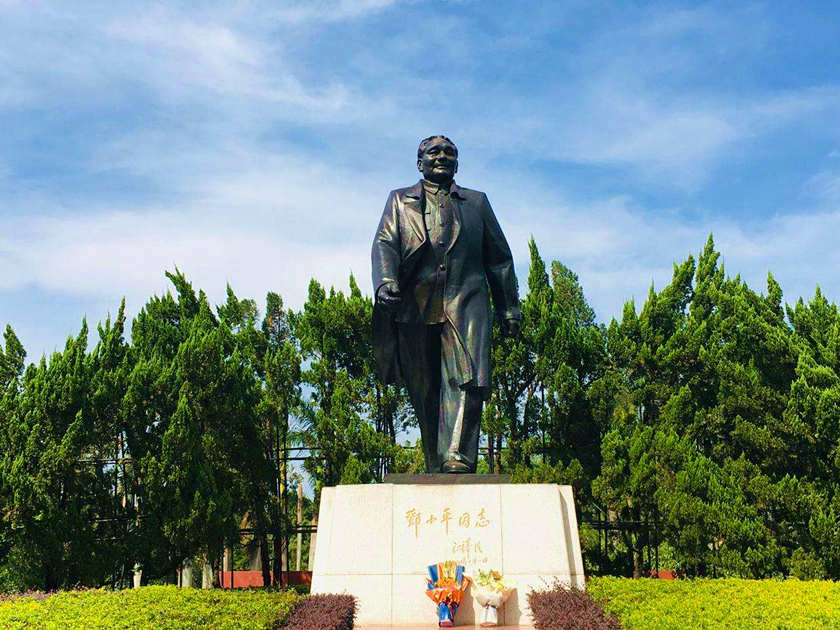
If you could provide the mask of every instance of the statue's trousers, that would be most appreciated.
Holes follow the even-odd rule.
[[[467,464],[474,473],[476,467],[480,424],[483,402],[480,390],[469,385],[459,385],[458,375],[465,373],[459,362],[470,360],[459,347],[455,329],[448,323],[438,324],[397,324],[400,370],[419,422],[426,458],[426,470],[431,473],[439,472],[444,461],[456,460]]]

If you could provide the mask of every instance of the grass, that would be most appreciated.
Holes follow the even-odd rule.
[[[591,579],[586,588],[606,609],[620,619],[623,627],[636,630],[721,629],[731,630],[778,629],[803,629],[840,628],[840,584],[828,581],[717,579],[675,580],[629,579],[607,577]]]
[[[111,630],[126,629],[187,630],[212,628],[216,630],[269,630],[284,621],[299,597],[293,592],[182,589],[172,586],[151,586],[135,590],[115,591],[95,590],[58,593],[45,599],[26,597],[0,601],[0,629],[51,630]]]

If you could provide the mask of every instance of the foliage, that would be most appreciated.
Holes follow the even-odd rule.
[[[598,377],[603,350],[602,329],[596,325],[594,312],[587,303],[577,277],[570,269],[557,261],[552,264],[550,276],[533,239],[529,242],[531,266],[528,278],[528,292],[522,304],[523,322],[521,335],[514,339],[502,339],[498,325],[494,329],[494,344],[492,354],[494,369],[494,391],[484,413],[484,425],[489,439],[491,464],[496,472],[512,472],[539,462],[543,465],[536,474],[518,473],[518,477],[536,481],[554,482],[558,478],[581,481],[585,475],[595,476],[600,458],[598,448],[601,430],[593,416],[587,393],[590,386]],[[504,438],[508,445],[507,458],[502,457],[501,445]],[[588,495],[588,486],[578,483],[577,489]]]
[[[5,557],[0,556],[0,575],[6,575],[15,587],[40,586],[51,590],[65,584],[98,584],[102,577],[119,559],[120,545],[106,546],[96,545],[97,538],[109,535],[113,526],[103,519],[117,512],[117,502],[111,493],[111,474],[98,461],[109,448],[101,439],[112,434],[113,409],[122,376],[120,366],[125,350],[122,343],[123,311],[122,306],[114,323],[108,322],[99,329],[100,341],[91,353],[87,353],[88,329],[85,322],[77,336],[68,339],[63,352],[54,352],[49,363],[43,357],[38,365],[30,365],[21,376],[24,354],[11,328],[7,328],[3,379],[5,388],[0,419],[0,508],[3,518],[2,538],[6,544]]]
[[[356,612],[356,601],[352,595],[321,594],[313,595],[300,599],[285,622],[278,627],[292,630],[352,630],[354,626],[354,620]]]
[[[637,630],[671,628],[751,630],[755,628],[783,628],[798,629],[835,628],[840,625],[840,583],[825,581],[719,579],[665,580],[609,578],[593,578],[587,585],[588,591],[597,601],[602,602],[607,612],[617,616],[624,627],[631,627]]]
[[[194,589],[181,589],[171,586],[152,586],[139,589],[119,591],[92,590],[59,593],[44,599],[25,597],[7,601],[0,600],[0,628],[29,628],[48,630],[83,628],[87,630],[136,629],[185,630],[211,628],[235,630],[270,629],[285,621],[299,597],[292,592],[238,591],[205,591]]]
[[[317,496],[322,486],[381,481],[386,472],[422,472],[422,449],[397,445],[397,435],[416,424],[402,389],[379,384],[373,362],[370,300],[351,277],[348,293],[326,288],[313,279],[301,309],[285,310],[280,295],[268,293],[263,314],[253,300],[238,298],[229,286],[225,302],[216,308],[178,271],[167,274],[175,291],[150,298],[131,323],[128,342],[124,308],[98,328],[97,344],[90,350],[86,322],[58,353],[27,366],[23,347],[9,326],[0,345],[0,590],[128,584],[134,568],[142,568],[144,581],[169,579],[187,557],[217,562],[223,546],[238,542],[238,529],[244,522],[261,549],[265,580],[281,566],[282,544],[269,559],[267,539],[283,540],[295,511],[294,498],[284,492],[291,471],[277,468],[283,447],[300,446]],[[737,277],[728,277],[711,237],[699,253],[675,264],[670,282],[658,290],[652,286],[643,304],[626,303],[620,318],[599,325],[575,273],[559,261],[545,262],[532,238],[521,336],[504,340],[495,326],[493,388],[481,422],[487,450],[477,471],[510,474],[514,482],[571,484],[582,516],[585,565],[597,572],[641,576],[652,568],[655,548],[663,551],[669,567],[691,576],[840,578],[840,311],[817,289],[812,299],[785,306],[780,287],[771,274],[761,294]],[[605,550],[599,533],[584,522],[595,515],[608,527]]]
[[[298,410],[303,428],[295,435],[301,444],[317,451],[317,456],[306,461],[306,469],[316,480],[316,496],[323,485],[331,486],[341,483],[368,483],[382,478],[382,461],[394,459],[396,427],[406,405],[404,395],[400,395],[394,387],[385,388],[378,383],[373,363],[372,342],[372,301],[364,296],[351,275],[349,296],[332,288],[328,294],[315,279],[310,282],[308,298],[301,311],[292,318],[292,326],[300,347],[301,357],[309,364],[300,377],[310,393]]]
[[[840,408],[837,404],[837,310],[817,292],[812,302],[783,310],[779,285],[769,274],[765,296],[752,291],[739,277],[726,277],[711,236],[699,257],[675,265],[671,283],[658,292],[652,288],[640,312],[629,302],[620,321],[612,321],[606,332],[606,361],[602,382],[610,387],[593,387],[590,397],[605,415],[608,430],[601,442],[602,468],[592,483],[593,494],[616,520],[654,523],[672,550],[679,567],[692,575],[729,575],[746,577],[840,575],[837,554],[838,509],[836,456],[840,442]],[[638,576],[644,571],[642,550],[652,544],[645,532],[623,531],[619,546],[627,551],[626,571]]]
[[[603,608],[586,591],[575,588],[567,588],[558,583],[548,591],[532,591],[528,593],[527,599],[533,615],[535,628],[539,630],[620,630],[621,626],[616,618],[605,613]]]
[[[99,327],[99,343],[89,352],[87,323],[60,351],[27,367],[23,348],[9,326],[0,358],[0,590],[51,589],[101,585],[126,586],[135,570],[142,570],[143,582],[170,580],[181,563],[193,558],[216,569],[224,546],[236,546],[243,523],[261,550],[264,582],[280,572],[283,545],[274,544],[275,558],[268,558],[268,537],[283,540],[295,510],[285,489],[290,471],[278,466],[282,449],[296,442],[311,449],[306,466],[319,484],[370,482],[381,477],[396,457],[395,434],[406,423],[406,397],[395,387],[384,388],[375,381],[370,334],[371,304],[351,278],[351,295],[325,291],[314,281],[310,300],[298,314],[285,310],[280,295],[268,293],[262,319],[255,301],[238,298],[228,286],[226,302],[213,310],[204,292],[195,290],[183,272],[166,273],[175,291],[150,298],[132,322],[130,344],[124,339],[124,304],[115,319]]]
[[[422,444],[420,440],[416,440],[414,444],[407,442],[403,445],[397,445],[395,449],[395,454],[392,472],[398,473],[417,474],[423,474],[425,471],[425,461],[423,453]]]
[[[179,293],[152,299],[139,314],[132,329],[134,364],[123,407],[127,429],[127,447],[133,456],[129,487],[143,516],[136,530],[140,552],[136,560],[151,575],[169,574],[183,560],[198,554],[215,561],[220,555],[225,541],[237,539],[240,520],[246,512],[259,533],[267,531],[272,470],[269,459],[271,433],[260,414],[267,394],[261,378],[269,345],[256,322],[256,306],[250,301],[239,301],[229,288],[227,303],[214,315],[203,291],[197,294],[182,273],[167,274]]]

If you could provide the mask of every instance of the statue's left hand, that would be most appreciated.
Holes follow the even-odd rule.
[[[507,319],[502,321],[502,332],[505,337],[516,337],[520,331],[521,323],[519,319]]]

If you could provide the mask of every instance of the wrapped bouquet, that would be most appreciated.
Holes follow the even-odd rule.
[[[426,595],[436,603],[439,626],[444,627],[453,627],[455,613],[462,599],[463,593],[468,587],[471,580],[464,575],[464,567],[453,561],[447,561],[429,566],[426,590]]]
[[[477,602],[484,607],[481,626],[486,627],[496,626],[498,622],[498,610],[509,596],[514,589],[513,583],[505,581],[501,574],[493,570],[479,571],[479,575],[475,580],[474,596]]]

